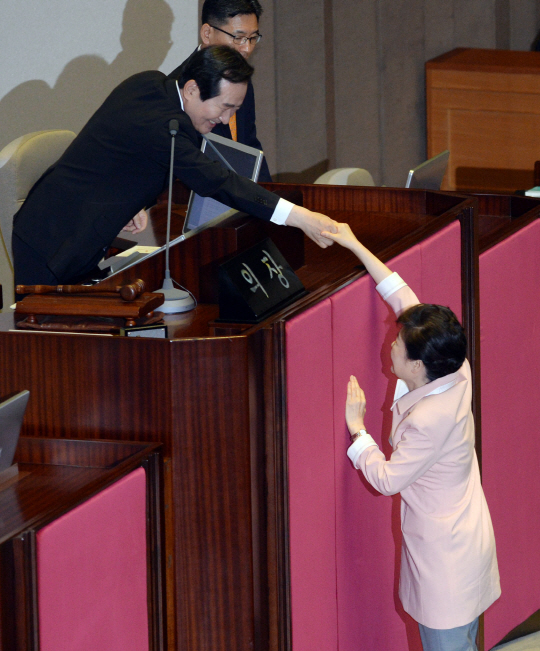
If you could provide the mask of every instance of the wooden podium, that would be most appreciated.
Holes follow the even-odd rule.
[[[16,457],[19,473],[0,492],[0,646],[3,651],[53,650],[60,648],[76,648],[83,651],[99,648],[121,648],[125,643],[131,648],[164,651],[164,613],[161,475],[160,446],[116,441],[88,441],[48,438],[20,437]],[[102,629],[108,629],[109,646],[97,645]],[[134,546],[138,542],[136,555],[124,546]],[[135,611],[142,621],[130,621]]]
[[[532,187],[534,183],[532,171],[540,149],[540,53],[511,51],[457,48],[426,63],[427,137],[428,156],[431,157],[446,149],[451,150],[448,172],[442,188],[448,190],[510,193]]]
[[[193,313],[166,317],[171,339],[163,340],[13,331],[13,315],[0,314],[0,355],[4,372],[0,378],[0,394],[28,388],[31,392],[24,435],[62,437],[76,433],[81,437],[164,443],[165,460],[165,517],[167,545],[167,599],[169,648],[183,651],[288,651],[292,649],[290,532],[294,524],[289,513],[287,379],[286,364],[287,324],[310,308],[317,306],[365,273],[351,253],[335,245],[324,251],[306,239],[293,229],[265,225],[254,219],[239,224],[220,226],[171,250],[171,274],[203,300]],[[363,242],[386,261],[454,224],[462,227],[461,272],[455,280],[461,288],[463,318],[468,332],[473,363],[479,335],[475,315],[476,295],[474,201],[458,196],[412,190],[268,184],[278,194],[351,225]],[[308,295],[257,326],[229,327],[214,323],[218,315],[213,280],[219,259],[270,234],[307,289]],[[162,256],[128,270],[121,281],[142,277],[155,290],[161,285]],[[153,233],[161,232],[159,216],[154,214]]]

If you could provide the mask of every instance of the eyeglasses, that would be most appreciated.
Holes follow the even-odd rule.
[[[245,45],[248,41],[250,45],[255,45],[253,44],[259,43],[263,35],[257,32],[254,36],[249,37],[243,36],[236,36],[216,26],[210,25],[210,26],[219,31],[233,38],[233,42],[237,45]]]

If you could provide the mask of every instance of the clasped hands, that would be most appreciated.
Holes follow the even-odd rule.
[[[339,224],[329,217],[323,214],[311,211],[299,206],[294,206],[285,222],[287,226],[293,226],[300,229],[312,240],[322,248],[327,248],[333,244],[333,240],[329,237],[323,234],[323,232],[330,233],[337,233]]]
[[[295,205],[286,221],[287,226],[294,226],[300,228],[302,231],[322,248],[326,248],[336,242],[345,248],[354,250],[358,242],[350,227],[347,223],[339,223],[324,214],[313,212]]]

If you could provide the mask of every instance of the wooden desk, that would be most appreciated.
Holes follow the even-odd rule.
[[[325,251],[305,241],[305,263],[297,272],[310,294],[264,322],[232,334],[218,332],[208,323],[218,315],[215,304],[200,304],[193,314],[167,317],[173,338],[169,341],[8,331],[13,326],[12,315],[0,315],[0,361],[7,372],[0,377],[0,392],[28,388],[31,392],[25,435],[62,437],[77,430],[79,437],[164,442],[165,462],[169,635],[178,651],[287,651],[291,649],[291,618],[289,540],[290,530],[287,443],[286,325],[291,319],[318,304],[365,273],[352,254],[336,245]],[[474,355],[477,330],[474,319],[474,202],[455,196],[413,190],[285,185],[268,185],[283,196],[342,221],[347,220],[366,245],[386,261],[460,219],[463,227],[463,277],[472,278],[463,284],[463,313]],[[199,276],[196,237],[190,255],[175,253],[172,274],[181,282]],[[225,237],[217,230],[208,232],[210,250],[216,250]],[[128,275],[148,277],[136,266]],[[293,229],[280,229],[284,235],[294,237]]]
[[[459,48],[426,62],[427,140],[428,157],[433,156],[445,149],[450,149],[449,169],[442,189],[456,190],[466,192],[474,191],[509,193],[534,186],[532,169],[540,151],[540,53]]]
[[[160,651],[164,648],[164,599],[163,582],[160,468],[159,446],[137,443],[45,439],[21,437],[16,456],[20,473],[19,479],[0,491],[0,648],[4,651],[27,651],[31,649],[50,649],[50,636],[66,640],[83,631],[89,625],[78,619],[73,629],[63,630],[66,600],[78,603],[91,594],[99,601],[110,596],[101,594],[103,585],[91,576],[83,591],[75,591],[69,596],[55,593],[57,572],[45,576],[41,574],[48,566],[49,553],[42,550],[44,545],[50,545],[51,527],[57,528],[52,535],[58,537],[67,519],[74,517],[85,526],[96,547],[98,569],[102,558],[108,557],[116,539],[125,534],[117,528],[123,526],[108,518],[104,504],[121,513],[123,507],[115,496],[121,481],[132,481],[133,474],[143,468],[145,472],[137,481],[146,485],[146,535],[147,561],[143,558],[132,566],[133,575],[142,573],[143,582],[133,580],[133,593],[138,604],[144,608],[147,602],[149,630],[145,632],[143,626],[136,636],[137,647]],[[82,561],[71,569],[75,573],[84,572],[85,558],[71,519],[70,531],[76,535],[61,538],[61,554],[53,558],[53,566],[62,565],[72,553]],[[130,597],[116,603],[113,596],[109,604],[120,619]],[[58,618],[58,630],[54,630],[55,622],[48,630],[40,629],[47,612]],[[103,625],[112,623],[106,615],[88,613],[87,619]],[[94,512],[89,526],[87,511],[97,508],[91,505],[96,498],[104,515],[96,517]],[[113,582],[120,568],[113,564],[103,568]],[[117,645],[123,629],[120,625],[111,637]],[[142,505],[142,526],[145,526],[145,506],[143,498]],[[52,591],[54,595],[53,602],[41,596]],[[99,529],[104,535],[103,539],[93,533]],[[131,530],[125,535],[131,540]]]

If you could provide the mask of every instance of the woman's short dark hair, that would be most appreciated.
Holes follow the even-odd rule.
[[[405,345],[409,359],[422,361],[426,370],[427,379],[431,381],[457,371],[463,365],[466,355],[467,343],[464,331],[456,316],[448,307],[432,304],[419,304],[408,309],[399,316],[397,323],[401,325],[400,335]]]
[[[199,89],[201,101],[205,101],[220,94],[220,85],[222,78],[232,83],[247,83],[255,70],[239,52],[227,46],[220,45],[203,48],[193,53],[182,68],[178,80],[181,88],[191,79],[195,80]]]
[[[202,24],[215,24],[219,26],[226,24],[229,20],[237,15],[249,15],[254,14],[259,21],[263,10],[258,0],[205,0],[202,8],[201,17]]]

